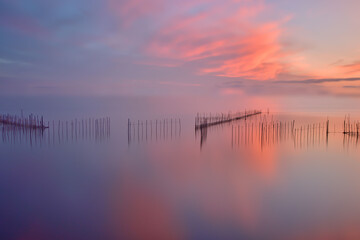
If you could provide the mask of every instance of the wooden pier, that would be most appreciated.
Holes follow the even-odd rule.
[[[258,110],[250,110],[252,111],[239,112],[232,114],[231,113],[227,114],[218,114],[205,116],[201,116],[198,114],[195,119],[195,130],[206,128],[212,126],[226,123],[230,123],[230,122],[242,119],[245,119],[262,113],[262,111]]]

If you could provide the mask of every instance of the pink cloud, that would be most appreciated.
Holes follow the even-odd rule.
[[[118,34],[110,37],[115,44],[113,46],[122,50],[130,49],[134,50],[139,58],[134,62],[138,64],[173,68],[181,67],[185,70],[201,75],[258,80],[300,79],[312,78],[347,77],[357,76],[360,72],[360,64],[356,62],[346,65],[338,63],[322,68],[318,65],[310,64],[308,59],[300,53],[304,48],[299,48],[296,41],[287,39],[292,32],[285,25],[291,18],[286,14],[280,14],[263,0],[214,0],[210,1],[202,0],[173,0],[169,1],[159,0],[152,1],[142,0],[124,0],[120,1],[108,0],[110,9],[122,22],[122,28]]]
[[[166,58],[170,60],[181,60],[183,63],[197,60],[201,60],[201,67],[197,70],[201,74],[210,74],[219,76],[234,77],[241,77],[260,80],[273,79],[286,68],[282,62],[282,57],[286,55],[283,51],[279,40],[283,31],[282,26],[283,20],[273,21],[260,21],[255,19],[268,8],[260,1],[239,1],[241,4],[236,4],[232,1],[217,5],[215,3],[211,8],[196,14],[185,14],[190,11],[185,11],[181,15],[169,19],[167,24],[158,30],[147,45],[145,51],[148,55],[160,58]]]
[[[3,26],[7,28],[14,29],[19,32],[24,34],[33,36],[38,37],[42,36],[47,35],[50,33],[43,27],[34,19],[29,17],[23,16],[8,15],[2,14],[4,15],[0,15],[0,26]]]
[[[214,62],[213,66],[202,70],[205,73],[214,73],[219,76],[234,77],[244,77],[250,79],[262,79],[264,80],[274,78],[280,73],[284,71],[284,64],[280,62],[283,55],[281,52],[281,46],[277,41],[280,35],[281,31],[276,23],[274,24],[266,24],[257,28],[247,36],[234,40],[238,42],[233,45],[232,50],[235,54],[222,61],[218,61]]]
[[[144,0],[125,0],[121,1],[117,0],[109,0],[107,1],[110,12],[114,13],[117,16],[122,20],[123,26],[128,27],[132,24],[137,20],[143,17],[151,15],[157,12],[162,8],[164,4],[164,0],[154,0],[150,1]]]

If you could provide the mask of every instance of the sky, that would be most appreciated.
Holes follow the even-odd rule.
[[[302,0],[159,0],[64,0],[60,1],[38,0],[0,0],[0,95],[111,95],[134,96],[179,95],[296,95],[360,96],[360,21],[359,16],[360,0]]]

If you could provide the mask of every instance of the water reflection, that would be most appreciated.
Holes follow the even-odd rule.
[[[343,117],[339,120],[330,119],[330,128],[326,124],[326,116],[312,117],[283,116],[266,114],[203,129],[194,133],[194,115],[181,114],[182,120],[158,119],[150,113],[145,113],[149,120],[128,120],[122,110],[120,118],[112,117],[111,136],[105,120],[94,121],[90,119],[45,123],[51,128],[36,133],[36,145],[55,147],[27,149],[30,139],[25,140],[31,133],[31,142],[35,145],[35,131],[29,132],[0,125],[2,141],[9,144],[1,144],[0,190],[5,196],[0,212],[9,219],[4,226],[8,239],[21,239],[21,234],[32,228],[35,219],[44,230],[44,239],[66,238],[71,239],[117,239],[320,239],[336,235],[341,239],[357,239],[360,234],[358,229],[360,212],[358,205],[360,194],[358,188],[360,165],[357,151],[350,155],[345,149],[357,146],[356,124],[347,128],[353,133],[344,134]],[[94,141],[110,140],[103,144],[92,144],[87,139]],[[69,113],[66,118],[71,119],[76,113]],[[85,144],[63,144],[73,142],[80,142]],[[129,148],[128,143],[137,147]],[[136,119],[146,119],[141,115]]]

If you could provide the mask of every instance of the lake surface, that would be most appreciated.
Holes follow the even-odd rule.
[[[65,98],[55,97],[19,98],[1,97],[0,112],[19,115],[32,113],[44,116],[51,126],[43,132],[16,131],[0,127],[0,239],[7,239],[353,239],[360,239],[360,146],[357,135],[342,135],[344,115],[350,112],[351,122],[360,120],[358,110],[340,107],[329,108],[327,112],[320,112],[325,103],[337,102],[333,99],[328,101],[320,100],[316,104],[299,106],[288,101],[281,104],[263,99],[241,99],[231,102],[189,98],[185,99],[169,98]],[[264,109],[261,115],[209,128],[205,131],[195,131],[194,122],[197,113],[204,114],[233,111],[243,111],[247,109]],[[95,126],[95,119],[110,118],[101,125]],[[327,118],[330,122],[328,135],[325,131]]]

